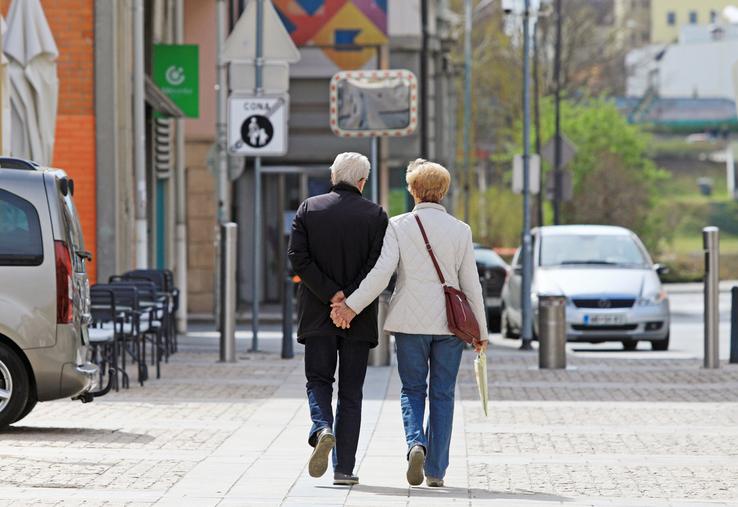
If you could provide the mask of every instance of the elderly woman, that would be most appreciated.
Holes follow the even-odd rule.
[[[428,486],[441,488],[448,464],[454,405],[455,385],[464,346],[463,342],[449,332],[446,315],[444,293],[415,216],[420,217],[446,282],[466,294],[481,330],[486,330],[486,319],[469,226],[450,215],[440,203],[449,190],[450,174],[442,165],[419,159],[408,165],[406,180],[416,205],[412,212],[392,218],[386,230],[380,258],[358,288],[344,302],[333,304],[332,318],[338,327],[347,327],[355,315],[370,305],[387,286],[393,273],[398,272],[397,281],[384,328],[395,335],[398,369],[402,384],[401,406],[408,451],[407,479],[410,485],[421,485],[425,473]],[[481,339],[473,345],[480,352],[487,347],[486,333],[480,333]],[[425,398],[429,396],[429,418],[424,429]]]

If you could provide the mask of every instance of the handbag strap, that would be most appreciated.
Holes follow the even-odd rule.
[[[420,219],[418,215],[414,214],[416,220],[419,227],[425,243],[427,251],[428,251],[436,271],[440,280],[441,284],[445,286],[446,284],[444,277],[438,263],[428,239],[427,235]]]

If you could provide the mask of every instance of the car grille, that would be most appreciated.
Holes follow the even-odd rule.
[[[603,309],[614,309],[631,308],[635,302],[635,298],[574,298],[572,300],[574,305],[578,308]]]
[[[576,331],[633,331],[637,329],[638,324],[612,325],[587,325],[575,324],[571,327]]]

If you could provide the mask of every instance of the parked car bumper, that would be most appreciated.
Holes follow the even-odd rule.
[[[636,305],[631,308],[603,310],[599,309],[577,308],[570,305],[567,309],[567,341],[579,341],[638,340],[663,340],[668,337],[670,324],[670,316],[668,299],[658,304],[643,306]],[[593,316],[609,318],[613,319],[613,323],[593,323]]]
[[[76,396],[92,389],[97,372],[97,367],[86,361],[87,346],[82,343],[79,329],[72,325],[57,325],[56,343],[50,347],[34,348],[24,350],[34,373],[38,401],[48,401],[63,398]]]

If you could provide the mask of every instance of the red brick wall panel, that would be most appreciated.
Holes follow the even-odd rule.
[[[94,105],[94,0],[40,0],[59,51],[57,70],[60,84],[55,143],[52,165],[66,170],[75,182],[75,202],[81,217],[86,248],[95,255],[96,245],[96,147]],[[11,0],[0,0],[3,16],[7,16]],[[95,280],[95,262],[89,264],[91,282]]]

